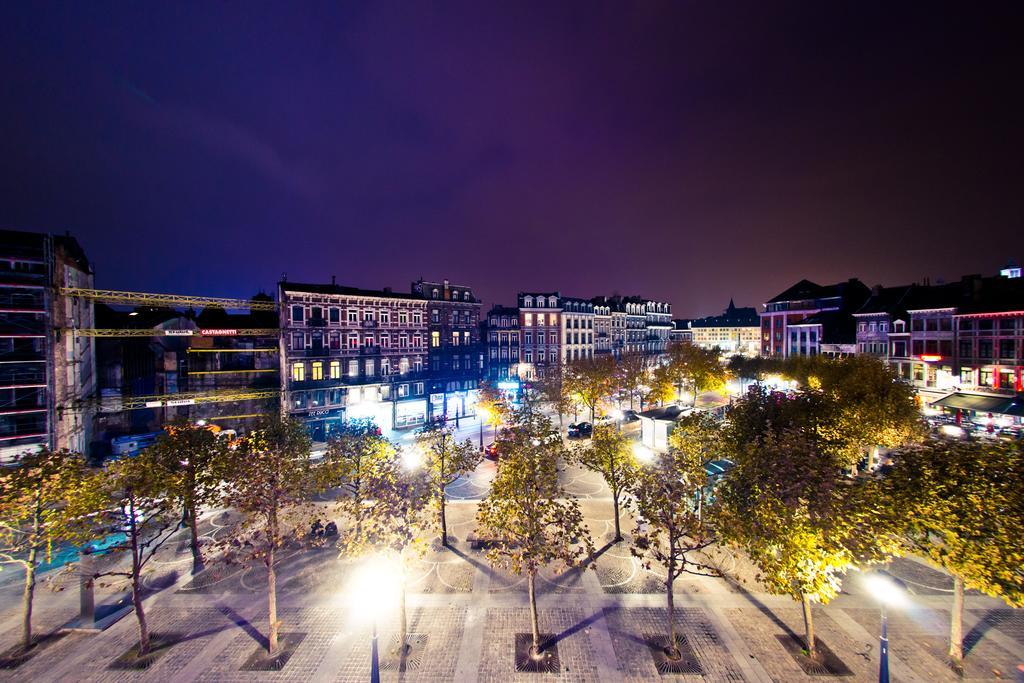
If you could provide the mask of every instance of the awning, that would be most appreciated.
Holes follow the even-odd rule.
[[[930,405],[989,413],[1012,414],[1022,414],[1024,406],[1011,398],[962,393],[957,392],[946,396],[933,402]],[[1019,412],[1010,412],[1015,409]]]

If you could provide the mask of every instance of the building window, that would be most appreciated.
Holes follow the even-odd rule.
[[[363,343],[364,347],[370,347],[374,346],[374,337],[371,333],[364,336]]]
[[[292,333],[292,350],[300,350],[305,348],[304,340],[304,335],[301,333]]]
[[[336,324],[340,323],[340,309],[332,307],[333,308],[329,308],[329,323]]]
[[[383,324],[390,324],[390,312],[385,310],[381,310],[379,314],[379,322]]]
[[[390,374],[390,359],[386,358],[381,358],[381,375],[386,376]]]
[[[403,357],[399,363],[399,374],[404,375],[408,373],[409,369],[409,363],[408,359]]]
[[[414,325],[422,325],[422,311],[414,311],[412,315],[412,320]]]
[[[399,348],[408,348],[408,337],[407,333],[400,333],[399,338]]]
[[[305,380],[305,364],[300,362],[298,363],[294,363],[292,367],[292,377],[294,381],[300,382]]]
[[[329,366],[330,375],[330,379],[340,379],[341,374],[340,365],[340,361],[335,360],[330,362],[330,368]]]
[[[291,318],[292,322],[302,322],[304,318],[304,310],[302,306],[298,305],[293,305],[291,308]]]
[[[375,364],[373,359],[367,359],[364,366],[365,372],[366,377],[373,377],[375,370]]]
[[[374,321],[374,311],[371,309],[365,309],[363,312],[363,321]]]
[[[400,398],[407,397],[409,393],[409,384],[399,384],[398,387],[398,397]]]
[[[431,309],[431,322],[436,324],[440,322],[440,315],[438,309]]]
[[[470,332],[466,331],[463,331],[462,336],[463,334],[463,345],[469,345],[470,343]]]
[[[358,377],[359,370],[359,366],[358,361],[353,359],[348,362],[348,375],[350,378],[354,378]]]
[[[320,361],[314,361],[312,364],[311,380],[323,380],[323,363]]]
[[[348,336],[348,348],[353,349],[358,348],[358,334],[354,333],[350,333]]]
[[[431,298],[435,300],[439,299],[439,290],[435,288],[433,289],[432,290],[432,294]]]
[[[528,327],[533,326],[533,315],[530,313],[524,313],[524,325]]]
[[[339,332],[332,332],[329,337],[329,347],[332,349],[340,349],[340,341],[341,337]]]
[[[415,394],[418,395],[422,395],[424,392],[424,383],[420,382],[415,384]]]
[[[459,334],[457,331],[453,331],[452,334],[452,345],[454,346],[458,346],[459,344]]]
[[[354,323],[358,322],[358,311],[355,309],[347,309],[347,322]]]

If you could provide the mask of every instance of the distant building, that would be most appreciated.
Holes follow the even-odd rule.
[[[761,330],[761,353],[765,356],[784,357],[825,353],[829,355],[840,355],[856,352],[856,330],[852,315],[870,298],[870,289],[857,279],[852,279],[825,287],[804,279],[768,301],[760,314]]]
[[[661,354],[665,352],[668,346],[671,331],[673,327],[671,312],[671,303],[645,300],[644,304],[646,333],[645,342],[645,352],[652,354]]]
[[[440,282],[428,282],[421,279],[412,284],[412,293],[427,300],[427,322],[429,337],[428,356],[429,370],[427,382],[428,388],[427,420],[441,417],[453,419],[475,413],[473,409],[479,394],[479,385],[484,373],[484,349],[480,339],[480,314],[481,304],[468,286],[454,285],[447,280]]]
[[[594,354],[599,355],[606,355],[612,353],[612,318],[611,307],[608,303],[604,302],[599,299],[592,299],[594,314],[594,327],[593,331],[594,337]]]
[[[670,331],[670,342],[693,342],[693,332],[690,327],[692,320],[688,319],[675,319],[673,322],[673,327]]]
[[[396,293],[390,290],[369,290],[330,284],[304,284],[284,281],[279,284],[281,339],[282,412],[305,422],[315,440],[324,441],[348,419],[370,419],[385,433],[421,425],[427,420],[427,383],[429,325],[427,317],[428,300],[418,295]]]
[[[10,462],[26,451],[67,448],[85,454],[91,438],[92,406],[95,395],[95,349],[92,337],[71,334],[70,328],[93,325],[93,302],[66,295],[65,288],[92,288],[93,272],[85,253],[73,237],[14,231],[0,231],[0,384],[0,462]]]
[[[595,319],[594,304],[589,300],[564,296],[562,300],[562,352],[561,361],[566,364],[578,360],[592,358],[595,350],[594,337],[594,323]]]
[[[492,383],[515,381],[519,380],[520,346],[519,308],[502,306],[494,306],[488,312],[486,325],[487,347],[487,379]]]
[[[707,349],[717,348],[726,353],[753,356],[758,355],[761,347],[759,317],[754,307],[736,308],[731,299],[723,315],[696,319],[689,322],[689,326],[692,336],[692,342],[699,347]]]

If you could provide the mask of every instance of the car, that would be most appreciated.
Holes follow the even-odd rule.
[[[593,431],[593,426],[588,422],[581,422],[570,424],[568,428],[568,438],[586,438],[591,436]]]
[[[598,417],[595,420],[595,425],[609,426],[613,424],[616,420],[614,416],[610,414],[606,414]]]
[[[623,410],[622,413],[622,422],[630,423],[634,422],[639,421],[640,418],[637,412],[633,410]]]
[[[499,453],[498,446],[497,442],[492,442],[485,447],[484,453],[484,457],[496,461],[499,459]]]

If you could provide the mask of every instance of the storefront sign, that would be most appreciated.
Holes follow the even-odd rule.
[[[192,336],[195,332],[192,330],[186,330],[168,329],[164,331],[164,336]]]
[[[238,334],[238,329],[201,329],[200,331],[203,336],[233,336]]]
[[[178,400],[170,400],[166,402],[166,406],[169,407],[189,405],[193,405],[196,403],[194,399],[180,399]]]

